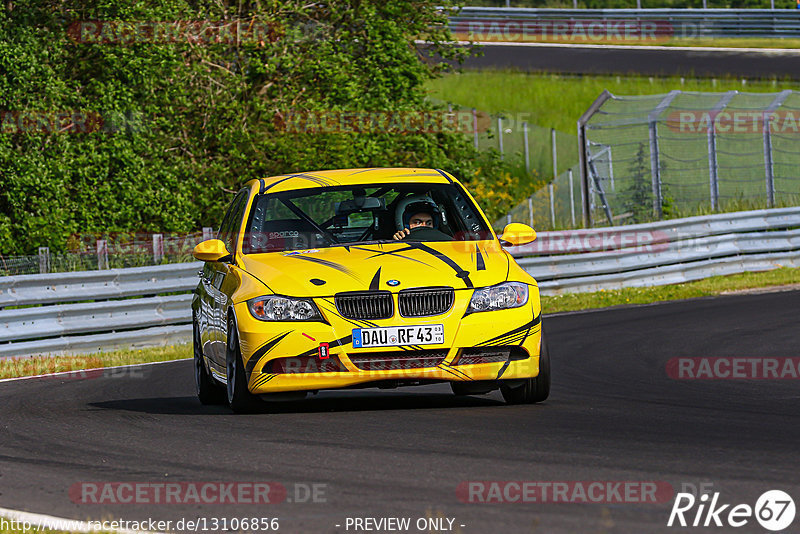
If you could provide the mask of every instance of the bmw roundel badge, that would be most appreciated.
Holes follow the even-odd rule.
[[[388,285],[392,287],[395,287],[400,285],[400,281],[393,279],[386,281],[387,285]]]

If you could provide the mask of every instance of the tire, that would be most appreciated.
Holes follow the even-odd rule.
[[[193,323],[193,355],[195,371],[195,380],[197,396],[202,405],[217,405],[225,403],[225,391],[209,374],[205,365],[202,353],[202,346],[199,331],[196,320]]]
[[[259,398],[251,393],[248,388],[246,374],[241,354],[235,321],[231,318],[228,325],[228,341],[226,349],[227,397],[228,404],[235,413],[251,413],[259,410],[263,403]]]
[[[510,386],[505,384],[501,385],[501,392],[503,397],[507,404],[528,404],[542,402],[548,398],[550,390],[550,360],[548,347],[543,330],[542,332],[540,350],[539,371],[539,375],[525,380],[523,384],[515,387]]]

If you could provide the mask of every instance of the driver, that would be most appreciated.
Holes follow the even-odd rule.
[[[402,240],[411,234],[411,231],[417,229],[430,229],[431,232],[435,232],[445,238],[452,239],[451,237],[433,229],[437,226],[435,217],[438,215],[438,209],[435,205],[428,201],[420,201],[408,205],[404,211],[403,218],[404,227],[393,235],[394,240]]]

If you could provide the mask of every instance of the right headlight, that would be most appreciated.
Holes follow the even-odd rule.
[[[526,304],[528,300],[528,285],[520,282],[506,282],[499,285],[483,288],[476,289],[472,296],[467,312],[471,313],[513,308],[520,307]]]
[[[321,321],[322,317],[315,304],[309,299],[298,299],[279,296],[263,296],[248,300],[247,303],[249,311],[254,318],[264,321]]]

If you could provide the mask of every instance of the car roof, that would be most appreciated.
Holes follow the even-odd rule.
[[[342,169],[306,172],[276,176],[254,180],[247,183],[252,184],[257,181],[261,193],[321,187],[330,187],[362,184],[407,183],[450,183],[455,180],[448,174],[437,169],[413,168],[368,168],[364,169]]]

